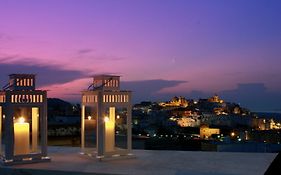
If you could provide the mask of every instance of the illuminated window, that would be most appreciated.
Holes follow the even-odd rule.
[[[16,79],[16,85],[19,86],[20,86],[20,79]]]
[[[18,103],[18,95],[15,95],[15,100],[14,98],[15,103]]]

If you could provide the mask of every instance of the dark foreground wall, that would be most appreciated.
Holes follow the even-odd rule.
[[[280,151],[268,168],[265,173],[265,175],[280,175],[281,173],[281,153]]]
[[[0,174],[3,175],[113,175],[113,174],[95,173],[91,173],[77,172],[59,171],[51,170],[47,170],[25,169],[18,169],[6,167],[0,167]]]

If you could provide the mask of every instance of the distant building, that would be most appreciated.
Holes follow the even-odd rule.
[[[225,102],[221,99],[220,98],[216,93],[214,96],[209,98],[208,100],[209,102],[218,103],[223,103]]]
[[[266,119],[262,118],[255,117],[257,118],[253,118],[252,121],[252,127],[256,130],[269,130],[270,128],[270,121]]]
[[[244,126],[245,127],[251,127],[257,124],[253,124],[253,118],[250,116],[229,115],[220,115],[204,113],[202,115],[201,123],[207,124],[207,125],[220,127],[221,126],[233,128],[234,127]]]
[[[199,116],[195,117],[183,117],[177,120],[177,124],[182,127],[199,127],[200,125],[200,121]]]
[[[178,97],[176,96],[172,98],[170,102],[168,102],[164,103],[164,102],[159,104],[160,106],[165,107],[187,107],[189,104],[188,100],[187,100],[183,97],[179,96],[181,97]]]
[[[202,125],[200,128],[200,138],[204,139],[208,139],[209,138],[214,134],[220,134],[220,129],[216,128],[209,128],[209,126],[207,125]]]

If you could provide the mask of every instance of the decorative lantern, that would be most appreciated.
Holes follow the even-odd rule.
[[[82,153],[99,158],[100,160],[110,158],[132,157],[131,150],[132,145],[131,116],[132,105],[131,104],[131,91],[120,91],[120,76],[104,75],[98,75],[93,77],[93,82],[87,91],[82,91],[81,130],[81,147]]]
[[[0,91],[0,150],[1,160],[3,164],[8,165],[23,163],[30,163],[35,162],[50,161],[50,157],[47,157],[47,95],[46,91],[39,90],[35,90],[35,75],[31,74],[11,74],[9,83]]]

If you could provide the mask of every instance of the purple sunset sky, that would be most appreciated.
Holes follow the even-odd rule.
[[[121,75],[124,82],[124,88],[129,88],[135,91],[134,101],[149,100],[165,100],[175,95],[183,95],[189,98],[198,98],[218,93],[228,100],[238,102],[252,109],[259,110],[281,110],[281,67],[281,1],[267,0],[211,0],[82,0],[48,0],[44,1],[32,0],[0,0],[0,78],[1,86],[7,82],[7,75],[11,73],[37,73],[39,88],[48,89],[50,97],[56,97],[72,101],[80,101],[80,91],[88,87],[91,80],[89,75],[105,73]]]

